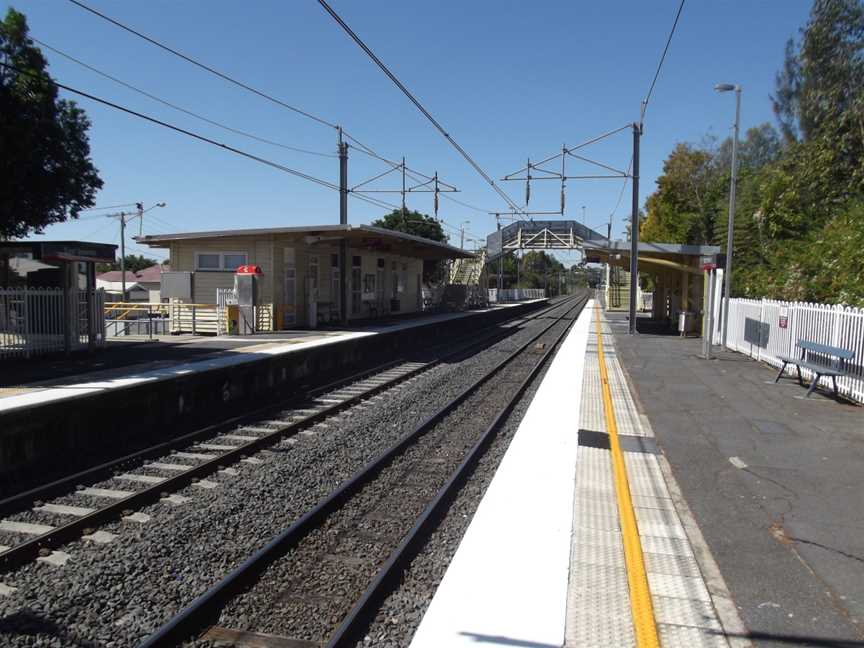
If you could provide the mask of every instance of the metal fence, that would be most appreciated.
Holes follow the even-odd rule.
[[[0,358],[19,357],[25,358],[48,353],[70,351],[104,345],[105,341],[104,309],[105,301],[105,290],[71,290],[65,293],[62,289],[46,288],[16,288],[12,289],[0,289]]]
[[[801,353],[796,347],[798,340],[806,340],[841,348],[854,352],[856,357],[848,365],[849,375],[838,379],[838,388],[841,394],[855,401],[864,402],[864,309],[834,305],[766,300],[731,299],[729,303],[729,323],[727,335],[727,347],[779,368],[783,362],[777,357],[783,355],[796,357]],[[802,368],[805,378],[812,379],[814,373]],[[823,378],[821,385],[830,388],[830,379]],[[789,375],[796,373],[795,367],[787,367]]]
[[[488,299],[490,303],[501,303],[545,298],[545,289],[488,289]]]

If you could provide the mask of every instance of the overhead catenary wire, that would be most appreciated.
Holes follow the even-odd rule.
[[[347,24],[324,0],[318,0],[320,4],[342,28],[388,77],[461,155],[483,178],[510,207],[516,211],[522,211],[520,207],[508,196],[465,150],[443,127],[395,75],[374,53]],[[69,0],[75,2],[78,0]]]
[[[101,98],[58,82],[49,77],[24,70],[0,61],[0,66],[42,82],[48,82],[59,88],[128,114],[174,131],[205,143],[209,144],[300,178],[320,185],[335,191],[340,191],[339,186],[333,183],[267,159],[180,127]],[[390,207],[389,203],[357,194],[348,193],[356,198],[377,206],[386,205]]]
[[[136,30],[77,0],[68,0],[69,2],[114,25],[210,73],[284,108],[315,121],[321,124],[336,129],[340,128],[336,124],[285,102],[267,93],[236,79],[177,50],[141,32]]]
[[[94,67],[36,38],[31,37],[33,41],[43,47],[89,70],[122,86],[170,108],[178,111],[204,122],[235,134],[243,136],[256,141],[288,150],[310,155],[332,158],[338,158],[335,154],[316,151],[288,145],[265,138],[246,131],[229,126],[161,98]]]
[[[676,30],[685,2],[685,0],[681,0],[671,29],[655,73],[648,91],[645,98],[642,103],[641,114],[641,119],[644,119],[644,115],[646,111],[667,55],[671,42]]]

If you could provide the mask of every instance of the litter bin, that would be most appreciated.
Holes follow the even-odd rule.
[[[696,322],[696,313],[691,311],[678,311],[678,330],[680,335],[683,336],[694,331]]]

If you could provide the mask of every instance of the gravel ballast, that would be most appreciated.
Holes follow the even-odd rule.
[[[99,528],[117,536],[107,545],[82,539],[60,548],[71,557],[63,567],[36,561],[2,577],[2,583],[17,590],[0,598],[0,633],[6,646],[134,646],[214,583],[386,447],[453,396],[549,320],[539,320],[500,343],[458,362],[442,364],[382,394],[379,398],[327,420],[326,427],[316,427],[255,455],[262,464],[238,463],[231,466],[238,474],[217,473],[207,479],[218,484],[212,490],[194,485],[178,493],[190,500],[177,504],[164,500],[140,510],[151,518],[147,522],[118,521]],[[97,485],[104,488],[129,487],[116,477]],[[375,556],[374,543],[369,542],[368,555]],[[78,497],[64,500],[81,505]]]

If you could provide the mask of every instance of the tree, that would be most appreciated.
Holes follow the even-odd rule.
[[[373,222],[372,226],[399,231],[439,242],[447,242],[448,238],[439,222],[434,218],[414,211],[397,209],[380,219]]]
[[[0,67],[0,150],[4,151],[0,159],[0,238],[22,238],[33,232],[39,233],[48,225],[76,217],[81,209],[93,206],[95,195],[103,183],[91,161],[87,132],[91,124],[85,114],[74,102],[57,98],[57,89],[46,72],[47,62],[28,36],[28,26],[24,15],[10,8],[0,26],[0,61],[11,67]]]
[[[446,243],[448,239],[440,224],[435,218],[413,211],[398,209],[373,222],[372,226],[403,232],[435,241]],[[443,261],[425,260],[423,264],[423,283],[440,283],[446,276],[446,265]]]
[[[129,254],[125,256],[125,267],[126,271],[136,273],[139,271],[160,264],[157,260],[145,257],[142,255]],[[101,263],[97,264],[96,269],[97,273],[102,273],[121,269],[119,260],[112,263]]]

